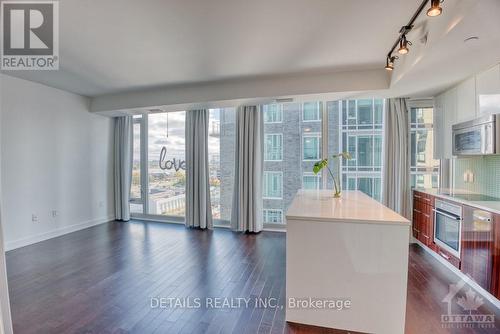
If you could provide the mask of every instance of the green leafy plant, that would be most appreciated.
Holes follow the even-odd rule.
[[[334,188],[335,192],[333,196],[337,198],[341,197],[341,192],[342,192],[340,184],[330,168],[329,165],[330,162],[335,161],[339,164],[341,158],[348,160],[352,159],[351,153],[347,152],[342,152],[334,155],[330,158],[323,159],[315,163],[313,167],[313,171],[315,175],[326,167],[333,180]]]

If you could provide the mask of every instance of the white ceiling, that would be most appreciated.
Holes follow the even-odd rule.
[[[394,41],[401,26],[405,25],[422,0],[162,0],[60,0],[60,71],[22,71],[5,73],[91,97],[154,89],[227,82],[274,76],[358,71],[382,68],[385,64],[385,55]],[[412,51],[397,63],[390,87],[384,94],[388,96],[405,95],[432,95],[475,72],[500,62],[500,0],[445,0],[443,15],[435,18],[420,17],[410,36],[414,43]],[[479,35],[480,41],[473,45],[465,45],[462,40],[472,35]],[[426,32],[429,37],[426,45],[418,41]]]
[[[91,96],[162,86],[291,73],[380,68],[384,63],[387,50],[394,40],[399,27],[411,16],[419,0],[359,0],[355,1],[333,0],[145,0],[60,0],[60,70],[56,72],[11,72],[7,73],[81,94]]]

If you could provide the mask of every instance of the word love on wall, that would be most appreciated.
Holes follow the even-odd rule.
[[[162,147],[160,154],[159,165],[160,169],[165,170],[169,170],[174,169],[175,171],[179,171],[180,169],[185,170],[186,170],[186,162],[187,161],[175,158],[168,160],[166,159],[167,151],[166,147]]]

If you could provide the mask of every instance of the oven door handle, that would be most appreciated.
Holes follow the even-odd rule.
[[[458,216],[452,215],[442,211],[441,210],[433,209],[433,210],[436,214],[440,214],[445,216],[451,219],[458,221],[462,221],[462,218]]]

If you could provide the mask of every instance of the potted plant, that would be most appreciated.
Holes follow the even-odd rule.
[[[351,155],[348,151],[333,155],[331,158],[326,158],[319,161],[315,163],[313,167],[313,171],[315,175],[319,173],[322,169],[326,167],[331,176],[333,180],[334,188],[334,198],[340,198],[342,191],[340,183],[335,176],[329,166],[330,161],[332,160],[337,162],[339,167],[340,158],[344,158],[344,159],[348,160],[352,159]]]

